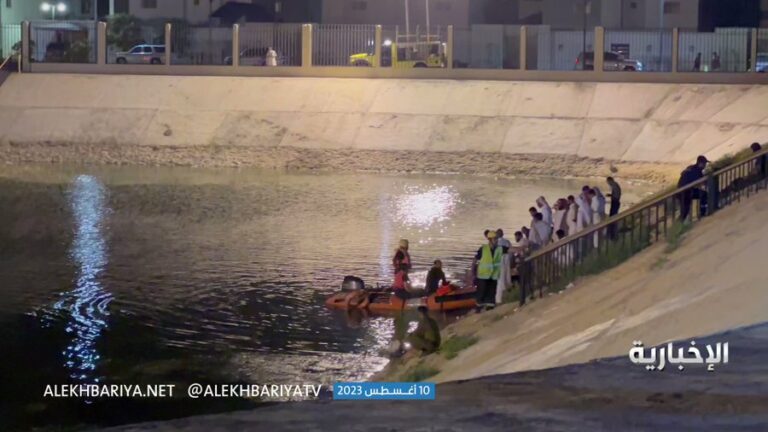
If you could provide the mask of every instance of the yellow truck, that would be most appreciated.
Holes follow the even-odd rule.
[[[405,42],[397,43],[388,40],[383,43],[382,51],[381,67],[410,68],[442,68],[446,67],[446,44],[440,41]],[[349,64],[353,66],[370,67],[374,65],[376,60],[376,54],[371,52],[354,54],[349,57]]]

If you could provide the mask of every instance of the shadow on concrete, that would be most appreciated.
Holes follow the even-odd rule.
[[[690,365],[683,371],[669,367],[662,371],[647,371],[643,366],[632,364],[627,356],[598,360],[588,363],[545,370],[494,376],[443,384],[437,387],[437,400],[424,402],[338,402],[328,401],[282,404],[227,414],[187,418],[161,423],[149,423],[113,429],[124,431],[175,430],[198,431],[222,430],[295,431],[345,430],[352,431],[500,431],[505,430],[548,431],[680,430],[723,431],[768,430],[768,323],[695,339],[699,347],[720,342],[729,342],[730,360],[727,365],[717,365],[714,372],[708,372],[705,365]],[[690,340],[679,341],[687,347]]]

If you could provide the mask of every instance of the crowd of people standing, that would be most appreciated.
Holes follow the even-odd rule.
[[[529,226],[524,226],[514,233],[514,242],[505,239],[502,228],[495,231],[486,230],[484,234],[487,241],[476,253],[473,263],[474,282],[477,288],[476,296],[478,310],[489,309],[500,303],[502,294],[515,280],[517,276],[516,267],[527,255],[548,245],[580,232],[593,225],[599,224],[608,217],[618,214],[621,204],[622,188],[613,177],[607,177],[606,181],[610,191],[606,196],[599,187],[585,185],[577,196],[571,195],[566,198],[558,198],[552,206],[543,195],[537,199],[535,205],[528,209],[532,219]]]

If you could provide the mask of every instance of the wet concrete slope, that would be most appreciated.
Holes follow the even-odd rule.
[[[651,372],[623,356],[553,369],[494,376],[438,385],[435,402],[319,402],[284,404],[255,410],[122,427],[110,430],[126,432],[172,430],[189,431],[236,430],[270,431],[318,431],[337,430],[360,431],[470,431],[475,432],[521,430],[530,431],[676,431],[685,430],[708,431],[756,431],[768,429],[768,362],[768,323],[695,339],[699,347],[729,342],[730,360],[727,365],[717,365],[714,372],[707,372],[704,365],[690,365],[682,372],[674,368]],[[688,345],[688,340],[678,341],[677,346]]]
[[[702,152],[714,157],[743,148],[753,141],[768,140],[768,86],[746,85],[703,85],[407,80],[135,76],[44,74],[13,75],[0,89],[0,141],[4,144],[74,143],[103,146],[184,147],[194,146],[380,150],[410,150],[444,152],[468,151],[516,154],[559,154],[627,161],[686,162]]]

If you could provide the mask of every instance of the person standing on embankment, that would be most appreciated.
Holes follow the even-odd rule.
[[[498,281],[500,275],[503,258],[502,248],[497,245],[496,235],[496,231],[488,231],[487,234],[488,243],[484,245],[478,250],[474,260],[473,267],[476,263],[477,273],[477,283],[476,300],[478,313],[484,307],[489,309],[495,307],[496,292]]]

